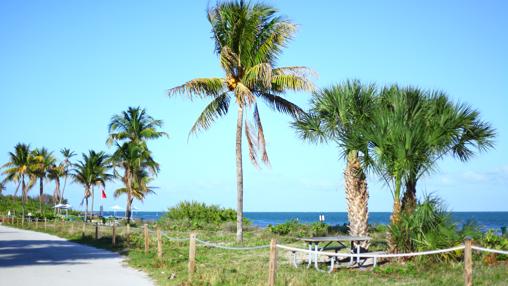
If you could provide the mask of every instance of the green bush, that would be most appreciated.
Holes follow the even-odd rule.
[[[227,223],[236,222],[236,211],[228,208],[222,208],[216,205],[206,205],[206,204],[193,201],[191,202],[183,201],[176,206],[169,209],[167,213],[162,217],[160,218],[158,223],[164,227],[171,229],[216,229]],[[250,222],[246,219],[244,219],[244,224],[248,225]]]
[[[480,245],[484,247],[493,249],[504,250],[508,250],[508,238],[504,236],[500,236],[496,234],[493,230],[488,230],[479,241]],[[505,260],[508,259],[508,255],[497,255],[497,259],[501,260]],[[487,253],[483,253],[484,255],[488,255]]]
[[[316,222],[309,224],[305,224],[301,223],[297,220],[293,219],[281,224],[275,225],[268,225],[267,230],[274,234],[283,235],[287,235],[295,237],[323,236],[328,235],[332,229],[330,226],[325,223],[321,222]]]
[[[427,196],[416,208],[412,213],[402,213],[398,224],[391,224],[388,228],[391,241],[395,247],[397,252],[403,252],[401,253],[420,251],[439,249],[455,246],[461,243],[463,238],[454,225],[449,214],[446,210],[441,200],[436,197],[431,196]],[[446,253],[439,255],[425,256],[431,260],[436,259],[444,260],[449,259],[454,259],[460,257],[455,253]]]

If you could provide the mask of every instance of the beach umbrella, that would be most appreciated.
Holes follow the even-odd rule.
[[[53,207],[56,209],[63,209],[65,205],[63,204],[58,204]]]
[[[120,206],[116,205],[115,205],[112,207],[110,208],[114,210],[114,215],[116,218],[116,211],[118,210],[122,210],[122,208]]]

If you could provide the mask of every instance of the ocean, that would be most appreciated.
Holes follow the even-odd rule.
[[[254,212],[245,212],[245,217],[252,221],[253,225],[260,227],[265,227],[269,225],[274,225],[283,223],[289,220],[295,219],[303,223],[310,223],[319,221],[319,215],[324,215],[326,223],[332,225],[341,225],[347,222],[347,213],[343,212]],[[470,220],[474,221],[480,226],[483,231],[490,229],[494,229],[498,233],[502,227],[508,227],[508,212],[452,212],[451,216],[455,223],[460,226]],[[369,224],[388,224],[391,212],[369,212]],[[164,212],[155,212],[135,211],[133,217],[139,219],[154,221],[158,219],[166,213]],[[124,216],[124,211],[117,211],[116,216],[120,217]],[[103,214],[109,216],[114,215],[114,212],[108,211]]]

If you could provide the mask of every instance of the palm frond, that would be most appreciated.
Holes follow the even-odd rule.
[[[259,168],[259,165],[257,159],[257,147],[254,140],[253,139],[254,136],[252,135],[250,126],[249,122],[245,119],[245,137],[246,135],[249,151],[249,157],[253,165],[257,168]]]
[[[194,124],[189,132],[189,136],[198,132],[201,130],[207,130],[215,120],[220,117],[226,115],[229,109],[230,99],[229,95],[227,93],[223,93],[223,94],[215,98],[212,102],[207,105]]]
[[[191,100],[196,96],[202,98],[209,96],[216,97],[227,91],[224,78],[198,78],[190,81],[182,85],[172,88],[168,90],[168,95],[171,96],[178,94],[184,94],[188,95]]]
[[[301,108],[287,100],[279,96],[268,93],[259,93],[260,97],[265,100],[265,101],[268,105],[268,106],[277,111],[285,113],[291,115],[292,117],[297,119],[305,113]]]
[[[311,81],[305,77],[297,75],[291,74],[281,74],[272,76],[272,90],[276,92],[283,92],[287,90],[298,91],[314,91],[315,87]]]

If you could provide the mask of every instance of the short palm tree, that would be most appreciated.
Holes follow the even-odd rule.
[[[60,152],[64,159],[63,158],[62,164],[64,168],[64,173],[63,175],[64,179],[64,183],[61,194],[59,202],[61,204],[64,198],[66,186],[67,186],[67,180],[69,176],[70,172],[70,169],[72,166],[71,158],[75,156],[77,154],[76,153],[67,148],[65,148],[60,150]]]
[[[128,223],[130,223],[132,208],[132,203],[134,198],[141,199],[152,190],[147,184],[150,180],[150,176],[156,175],[159,169],[159,165],[153,159],[150,152],[146,147],[146,144],[131,142],[125,142],[121,145],[117,144],[117,150],[112,154],[111,161],[115,169],[114,175],[121,179],[124,184],[124,188],[119,189],[114,193],[118,196],[123,193],[127,194],[126,211],[126,218]],[[116,168],[117,167],[123,170],[123,174],[117,171]]]
[[[43,147],[42,148],[38,148],[33,151],[33,155],[37,163],[35,165],[33,171],[39,180],[39,197],[40,213],[42,213],[42,209],[44,189],[44,182],[47,178],[48,172],[51,166],[55,164],[56,160],[52,153]]]
[[[22,220],[24,221],[24,216],[25,206],[28,196],[28,192],[34,185],[36,183],[37,177],[33,171],[36,163],[37,163],[32,153],[28,144],[18,143],[15,147],[14,152],[9,152],[9,161],[2,166],[3,170],[2,174],[6,176],[2,182],[2,183],[11,182],[17,184],[15,195],[16,195],[21,185],[22,195],[22,206],[23,216]]]
[[[276,67],[276,60],[296,30],[296,26],[288,20],[278,15],[278,11],[272,7],[261,3],[252,4],[244,1],[228,1],[219,3],[208,10],[208,19],[212,27],[212,32],[215,43],[215,52],[219,57],[221,66],[224,71],[224,77],[198,78],[189,81],[182,85],[169,89],[169,95],[186,94],[191,100],[195,97],[210,98],[211,100],[192,127],[189,135],[209,128],[216,119],[227,114],[232,97],[237,105],[236,144],[237,202],[237,241],[243,241],[243,176],[242,153],[242,130],[245,123],[245,134],[249,149],[249,156],[254,165],[258,166],[259,159],[267,165],[269,161],[265,146],[265,140],[256,99],[261,98],[272,108],[278,111],[290,114],[295,118],[304,113],[300,108],[282,97],[286,91],[308,91],[313,89],[313,85],[307,76],[312,72],[307,68],[299,66],[287,67]],[[247,119],[245,111],[252,112],[252,124]]]
[[[91,196],[93,202],[93,186],[100,185],[104,187],[107,181],[111,180],[112,176],[108,171],[110,167],[109,162],[109,157],[103,152],[97,152],[90,150],[88,154],[82,154],[82,159],[75,163],[72,176],[76,183],[83,185],[84,189],[84,195],[83,200],[85,203],[85,222],[88,217],[88,200]],[[92,211],[93,213],[93,206]]]
[[[360,125],[370,124],[376,91],[375,85],[363,85],[358,81],[348,81],[343,84],[326,88],[314,93],[310,104],[311,108],[307,114],[293,124],[299,134],[303,139],[315,142],[333,142],[338,146],[342,157],[346,159],[346,168],[344,172],[345,192],[347,205],[350,234],[354,236],[366,236],[368,232],[368,194],[366,177],[362,161],[363,155],[368,149],[368,141],[358,130]],[[363,243],[363,247],[368,246]]]
[[[392,218],[392,223],[396,223],[402,210],[412,211],[416,205],[416,183],[422,176],[431,172],[436,168],[437,161],[447,155],[452,155],[464,161],[469,159],[477,151],[487,150],[493,146],[493,139],[496,133],[489,124],[480,120],[478,112],[463,104],[452,104],[444,93],[436,91],[428,91],[412,87],[404,88],[393,86],[383,90],[371,124],[367,126],[365,133],[371,144],[371,152],[375,168],[393,187],[394,202]],[[401,198],[403,187],[405,187],[404,198]]]

